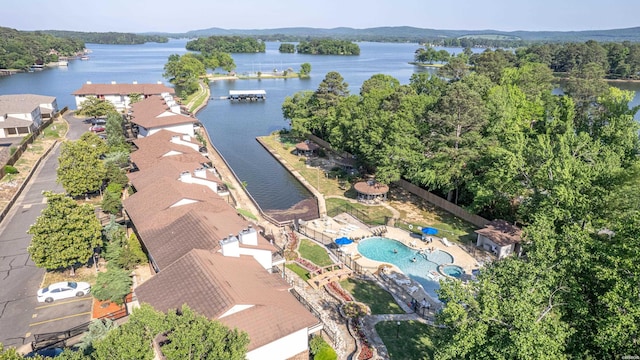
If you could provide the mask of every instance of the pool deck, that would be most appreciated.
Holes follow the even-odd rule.
[[[413,249],[418,250],[426,250],[431,249],[444,251],[452,255],[454,259],[452,263],[463,268],[467,274],[471,274],[472,270],[480,268],[480,264],[468,253],[455,243],[449,243],[450,247],[444,244],[439,237],[431,236],[433,242],[429,243],[413,236],[406,231],[397,228],[387,227],[387,232],[381,236],[396,240]],[[343,251],[352,255],[357,263],[364,268],[372,272],[377,271],[379,266],[386,263],[376,261],[368,259],[364,256],[358,257],[357,242],[342,247]],[[396,266],[392,266],[392,269],[398,272],[401,272]],[[368,236],[373,236],[370,232]]]
[[[433,239],[431,243],[424,241],[420,238],[402,229],[391,227],[383,227],[387,231],[380,236],[396,240],[413,249],[429,251],[431,249],[445,251],[453,256],[453,264],[462,267],[466,274],[471,274],[473,270],[481,267],[477,260],[454,242],[443,242],[443,238],[436,236],[427,236]],[[365,238],[375,236],[374,232],[381,227],[370,228],[353,217],[343,213],[332,218],[328,217],[323,219],[318,219],[308,223],[307,226],[316,231],[323,232],[326,236],[336,238],[344,236],[351,238]],[[373,273],[377,272],[380,265],[385,264],[389,265],[391,271],[401,273],[400,269],[392,264],[372,260],[360,255],[357,249],[357,240],[353,243],[348,245],[341,246],[340,250],[344,253],[351,257],[361,266],[365,269]]]

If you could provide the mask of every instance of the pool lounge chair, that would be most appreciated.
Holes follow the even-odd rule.
[[[410,293],[408,294],[413,294],[415,292],[419,289],[416,285],[410,287],[406,290]]]
[[[444,245],[448,247],[453,246],[453,245],[450,241],[449,242],[447,238],[442,238],[441,241]]]
[[[412,282],[408,279],[395,279],[396,284],[401,286],[404,285],[408,285]]]

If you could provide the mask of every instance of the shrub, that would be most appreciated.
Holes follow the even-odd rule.
[[[326,342],[321,336],[314,336],[309,343],[311,352],[314,356],[313,357],[314,360],[337,360],[337,354],[333,348],[328,344]]]
[[[124,298],[131,291],[132,280],[129,276],[129,271],[121,269],[115,266],[108,266],[108,270],[105,272],[100,272],[97,277],[96,282],[91,291],[94,297],[102,301],[108,300],[120,305],[124,302]]]
[[[18,172],[18,170],[13,166],[9,165],[5,165],[4,168],[5,175],[6,174],[17,174]]]

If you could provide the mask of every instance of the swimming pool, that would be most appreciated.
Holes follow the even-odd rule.
[[[445,251],[437,250],[432,253],[421,254],[417,251],[396,240],[382,237],[372,237],[359,242],[357,248],[359,253],[363,256],[369,259],[382,262],[390,263],[396,266],[405,274],[422,285],[426,292],[430,294],[434,300],[438,298],[435,290],[439,289],[438,276],[432,276],[437,273],[437,266],[444,264],[451,264],[453,261],[453,256]],[[416,261],[412,261],[415,257]]]
[[[464,273],[464,269],[462,267],[455,265],[446,265],[442,267],[441,271],[446,275],[456,278],[461,278]]]

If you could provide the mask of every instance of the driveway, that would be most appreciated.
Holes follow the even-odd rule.
[[[90,315],[71,316],[88,312],[76,303],[66,306],[55,304],[50,308],[44,308],[36,299],[36,293],[42,282],[44,270],[36,267],[26,251],[32,238],[26,232],[46,206],[42,191],[64,192],[63,188],[56,182],[57,159],[60,152],[59,143],[42,162],[10,211],[0,225],[0,290],[0,342],[7,346],[20,347],[31,342],[34,329],[38,332],[56,327],[69,328],[77,325],[77,321],[89,322]],[[70,128],[66,138],[76,139],[89,128],[86,124],[70,115],[66,115]],[[42,322],[42,321],[57,319],[56,321]]]

